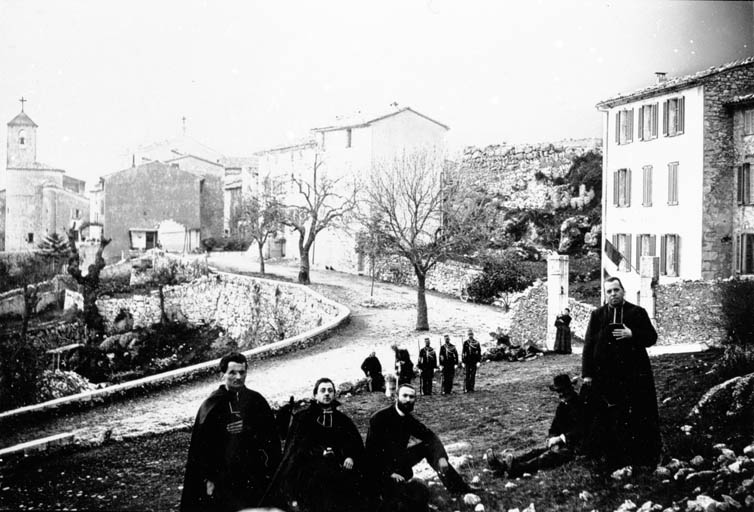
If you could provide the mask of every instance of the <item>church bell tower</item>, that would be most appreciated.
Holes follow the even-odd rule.
[[[20,100],[21,104],[21,112],[8,123],[7,138],[7,168],[26,168],[33,167],[34,162],[36,162],[37,136],[36,130],[37,126],[24,111],[24,104],[27,100],[22,97]]]

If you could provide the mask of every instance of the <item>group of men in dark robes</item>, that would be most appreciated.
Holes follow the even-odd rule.
[[[439,438],[412,414],[417,392],[410,383],[399,385],[395,402],[371,416],[365,445],[357,428],[348,416],[339,410],[335,384],[329,378],[321,378],[315,383],[312,400],[306,407],[292,415],[282,454],[274,416],[265,398],[244,386],[248,366],[245,356],[234,352],[220,360],[222,383],[200,407],[193,429],[180,507],[180,511],[235,511],[256,506],[275,507],[287,511],[314,512],[347,512],[400,510],[419,512],[428,510],[429,490],[422,481],[413,479],[412,466],[425,458],[451,493],[469,492],[467,484],[449,463],[447,454]],[[409,446],[410,437],[419,441]]]
[[[620,279],[612,277],[605,280],[606,304],[592,312],[585,337],[582,359],[582,385],[580,395],[576,392],[568,375],[557,375],[550,389],[558,392],[560,400],[545,446],[517,456],[508,451],[499,453],[489,448],[486,454],[488,463],[493,470],[513,477],[566,463],[578,454],[600,461],[609,469],[626,466],[653,467],[659,462],[661,447],[659,419],[653,375],[646,348],[656,343],[657,334],[646,311],[640,307],[625,301],[625,291]]]

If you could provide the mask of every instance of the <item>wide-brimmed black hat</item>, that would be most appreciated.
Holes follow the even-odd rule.
[[[573,388],[573,384],[570,378],[567,374],[560,374],[555,376],[553,380],[553,384],[549,386],[549,389],[553,391],[560,392],[568,390]]]

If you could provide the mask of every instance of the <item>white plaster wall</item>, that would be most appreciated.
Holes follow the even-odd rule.
[[[680,277],[660,276],[660,283],[667,283],[685,279],[701,279],[701,272],[703,181],[703,87],[699,86],[674,93],[656,96],[650,99],[622,105],[608,110],[605,142],[606,165],[603,170],[603,179],[606,184],[606,210],[603,219],[603,234],[609,241],[615,233],[632,233],[632,260],[636,259],[636,236],[640,234],[657,235],[657,256],[659,256],[661,234],[680,234]],[[663,101],[683,95],[685,99],[685,125],[683,134],[671,137],[662,135]],[[646,141],[638,140],[638,108],[649,103],[658,103],[658,138]],[[615,207],[613,196],[613,171],[626,167],[632,170],[631,189],[631,203],[629,207]],[[618,145],[615,140],[615,112],[630,108],[634,109],[634,140],[631,144]],[[673,206],[667,205],[668,183],[668,166],[669,162],[678,162],[678,205]],[[643,170],[644,165],[653,165],[653,195],[651,207],[642,206]],[[617,272],[618,276],[627,280],[626,286],[638,291],[638,273]],[[607,269],[608,263],[602,262]]]

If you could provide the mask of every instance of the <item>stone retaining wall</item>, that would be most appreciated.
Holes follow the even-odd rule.
[[[66,411],[80,409],[146,393],[152,390],[167,387],[216,372],[219,364],[217,359],[132,381],[61,398],[0,413],[0,427],[5,422],[13,422],[31,415],[54,415]],[[297,296],[307,295],[308,298],[299,297],[300,302],[309,305],[316,304],[327,312],[322,314],[323,322],[319,325],[310,327],[304,332],[270,344],[254,348],[243,352],[249,358],[266,358],[301,349],[315,344],[328,337],[333,330],[349,322],[351,312],[347,307],[334,302],[322,296],[305,286],[293,284],[286,284],[291,292],[295,291]],[[221,273],[220,277],[230,282],[236,279],[252,279],[247,277]],[[276,285],[284,283],[270,282]]]
[[[461,289],[477,275],[482,272],[482,267],[455,261],[437,263],[429,273],[425,285],[427,290],[431,290],[455,296],[459,295]],[[416,287],[417,281],[413,268],[405,258],[394,257],[388,260],[377,262],[375,273],[377,280]]]
[[[670,340],[674,343],[718,343],[724,336],[724,330],[715,322],[721,316],[721,307],[716,292],[716,288],[719,281],[683,281],[675,283],[657,286],[655,290],[656,298],[656,326],[661,344],[665,340]]]

